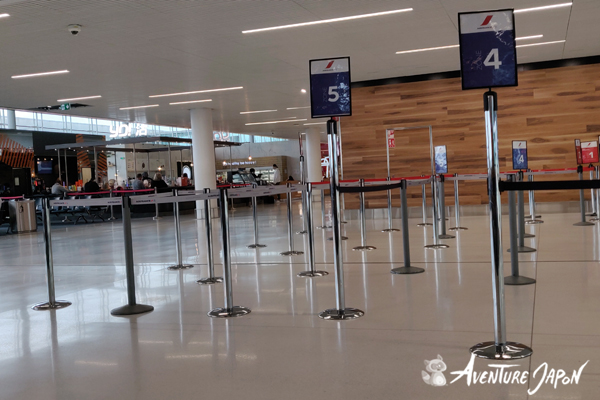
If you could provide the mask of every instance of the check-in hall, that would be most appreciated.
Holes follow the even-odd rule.
[[[600,113],[600,50],[597,45],[599,8],[594,0],[458,1],[445,0],[357,1],[54,1],[0,0],[0,210],[0,399],[28,400],[245,398],[250,399],[596,399],[600,380]]]

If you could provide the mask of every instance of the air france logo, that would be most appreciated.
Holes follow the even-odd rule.
[[[488,15],[485,19],[481,25],[481,26],[485,26],[489,24],[491,21],[493,17],[493,15]]]
[[[493,30],[495,25],[497,25],[497,23],[493,22],[492,23],[493,15],[487,15],[483,21],[483,23],[476,29],[481,30]]]
[[[327,64],[327,65],[325,69],[329,69],[333,66],[334,62],[333,60],[331,61]]]

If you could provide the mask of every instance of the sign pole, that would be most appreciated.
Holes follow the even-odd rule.
[[[433,244],[423,246],[428,249],[438,249],[449,248],[449,246],[445,244],[439,243],[439,236],[438,231],[439,227],[438,218],[437,202],[438,198],[437,181],[435,170],[434,161],[434,151],[432,133],[432,127],[429,126],[430,151],[431,167],[431,172],[432,180],[431,184],[432,190],[433,227]]]
[[[390,167],[390,157],[389,150],[391,146],[395,147],[395,139],[393,130],[386,130],[386,147],[387,169],[387,178],[388,184],[391,180]],[[384,232],[396,232],[400,230],[393,228],[392,213],[392,197],[391,190],[387,190],[388,214],[388,228],[381,231]]]

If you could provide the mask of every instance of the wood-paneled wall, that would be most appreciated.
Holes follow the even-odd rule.
[[[343,154],[344,178],[383,178],[387,177],[386,160],[386,129],[427,125],[433,125],[433,145],[447,145],[449,173],[483,173],[487,171],[483,100],[484,90],[461,91],[460,78],[446,79],[357,88],[352,90],[354,116],[342,118],[341,127]],[[600,133],[600,64],[519,72],[519,87],[498,89],[498,122],[501,171],[512,169],[511,148],[512,140],[528,140],[529,168],[535,169],[576,167],[574,139],[597,140]],[[395,135],[396,149],[390,149],[391,175],[395,177],[430,174],[431,168],[428,129],[397,131]],[[461,205],[488,203],[485,181],[460,182]],[[578,200],[579,191],[558,191],[554,192],[539,192],[536,196],[537,202]],[[382,208],[388,206],[385,192],[367,194],[367,208]],[[421,190],[415,187],[410,190],[409,206],[418,206],[421,201]],[[446,185],[446,205],[453,205],[453,188],[450,182]],[[357,196],[346,195],[346,209],[357,208]],[[576,174],[541,177],[545,179],[578,179]],[[399,196],[394,195],[394,206],[399,206]]]

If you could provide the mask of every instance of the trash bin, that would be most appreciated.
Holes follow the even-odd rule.
[[[22,233],[35,232],[37,229],[37,223],[35,205],[35,200],[20,200],[18,201],[14,200],[9,202],[9,216],[11,229],[13,233]]]

